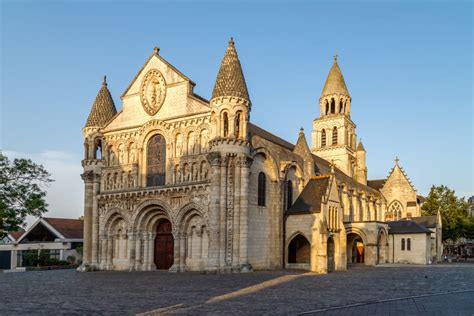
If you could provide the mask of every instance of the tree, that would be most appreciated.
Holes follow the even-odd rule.
[[[35,164],[29,159],[15,159],[11,161],[4,155],[0,151],[0,239],[9,232],[17,231],[20,227],[25,225],[25,220],[28,215],[38,217],[47,211],[47,204],[45,200],[46,193],[44,187],[52,181],[49,174],[42,165]]]
[[[454,241],[462,237],[467,238],[474,238],[474,220],[468,216],[469,203],[465,199],[456,197],[454,190],[449,189],[447,186],[442,185],[440,186],[432,186],[429,194],[425,202],[422,206],[422,211],[423,215],[436,215],[439,209],[441,214],[443,227],[443,240],[450,239]]]

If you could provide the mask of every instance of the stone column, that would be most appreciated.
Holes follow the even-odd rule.
[[[181,250],[181,235],[177,230],[173,230],[172,234],[173,236],[174,241],[173,256],[173,264],[171,268],[168,270],[171,272],[179,272],[180,270],[182,253],[181,255],[182,248]]]
[[[359,207],[358,194],[356,190],[353,190],[352,193],[352,199],[353,217],[353,221],[358,221],[360,220],[359,215]]]
[[[147,270],[156,270],[156,266],[154,262],[154,242],[156,235],[155,233],[150,233],[149,242],[149,269]]]
[[[234,214],[233,233],[234,233],[233,240],[233,251],[232,266],[238,268],[240,259],[239,255],[240,227],[240,219],[241,213],[240,209],[241,205],[241,201],[243,197],[241,193],[241,173],[242,159],[238,159],[235,168],[235,183],[234,188],[235,186],[234,199],[235,204],[234,207]]]
[[[248,262],[248,210],[249,188],[249,183],[250,167],[253,160],[249,157],[245,157],[242,164],[241,169],[241,183],[240,220],[240,262],[241,268],[243,272],[251,270],[251,268]]]
[[[137,236],[136,232],[132,230],[129,234],[128,236],[128,240],[129,250],[128,248],[129,254],[129,271],[133,271],[135,270],[136,256],[136,236]]]
[[[367,198],[364,192],[360,195],[361,201],[361,206],[360,219],[363,221],[367,221],[370,215],[369,214],[367,206]]]
[[[98,263],[99,241],[99,217],[98,200],[98,196],[100,188],[100,177],[96,174],[94,178],[93,187],[93,195],[92,218],[92,247],[91,264],[93,269],[98,269]]]
[[[185,272],[184,271],[186,270],[186,248],[187,234],[184,232],[179,235],[180,237],[179,241],[180,249],[180,262],[179,271]]]
[[[91,264],[92,246],[92,226],[94,190],[94,182],[93,184],[94,176],[94,171],[85,171],[81,176],[84,181],[85,185],[84,196],[84,219],[83,254],[83,266],[87,266]]]
[[[144,233],[143,235],[144,249],[143,256],[143,260],[142,269],[145,271],[150,270],[148,269],[149,265],[149,233]]]
[[[219,231],[219,253],[218,266],[221,267],[225,266],[226,254],[226,222],[227,200],[227,166],[229,157],[225,157],[221,163],[220,170],[220,205],[219,212],[220,214],[218,227]]]
[[[347,187],[344,184],[342,191],[343,212],[343,221],[351,221],[350,206],[349,198],[348,193]]]
[[[135,255],[135,270],[138,271],[142,270],[142,262],[143,264],[142,257],[141,247],[142,237],[142,233],[139,231],[138,231],[136,236]]]
[[[114,245],[113,241],[113,237],[109,235],[107,238],[107,245],[106,264],[106,270],[110,270],[113,269],[113,249]]]
[[[11,252],[11,256],[10,269],[16,269],[17,267],[17,250],[12,250]]]
[[[207,269],[210,273],[217,269],[219,258],[219,237],[220,209],[220,174],[221,170],[220,168],[221,160],[220,153],[213,152],[206,155],[211,167],[210,174],[211,183],[210,184],[209,218],[209,234],[210,236],[208,254],[208,265]]]

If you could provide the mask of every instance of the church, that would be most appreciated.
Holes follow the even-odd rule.
[[[121,96],[122,107],[119,113],[108,89],[105,77],[83,129],[84,153],[82,178],[85,184],[84,217],[84,253],[81,271],[102,270],[142,271],[164,269],[175,272],[188,271],[201,271],[209,273],[244,272],[262,269],[302,269],[322,273],[343,270],[353,264],[374,265],[384,263],[428,263],[439,260],[442,252],[440,217],[420,217],[423,197],[419,196],[397,160],[386,179],[367,180],[366,149],[357,139],[356,124],[350,119],[352,100],[335,56],[319,100],[319,114],[313,121],[309,144],[302,128],[295,145],[252,123],[250,116],[252,104],[234,42],[230,39],[219,69],[210,101],[194,93],[195,83],[161,56],[158,47],[154,50]]]

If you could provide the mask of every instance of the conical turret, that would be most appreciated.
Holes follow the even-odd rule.
[[[320,116],[331,115],[335,114],[350,115],[350,104],[351,98],[341,71],[337,62],[337,55],[335,55],[333,63],[326,80],[320,99]]]
[[[367,176],[366,155],[366,151],[362,143],[362,140],[359,140],[356,151],[356,166],[355,177],[357,181],[365,185],[367,184]]]
[[[85,125],[85,127],[102,127],[109,123],[112,118],[116,115],[117,111],[113,100],[110,92],[107,87],[106,76],[105,76],[101,87],[97,95]]]
[[[213,91],[212,95],[212,99],[220,97],[235,97],[244,99],[250,101],[245,80],[239,59],[234,44],[233,38],[231,38],[224,56],[222,60]]]

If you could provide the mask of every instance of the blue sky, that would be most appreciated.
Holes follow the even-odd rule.
[[[122,106],[119,97],[156,45],[161,48],[160,54],[197,84],[195,92],[209,99],[220,62],[230,36],[234,36],[253,104],[250,121],[292,142],[296,140],[300,126],[304,127],[309,141],[312,120],[319,115],[318,100],[335,53],[339,54],[339,63],[352,97],[351,116],[367,151],[369,178],[386,178],[396,155],[420,194],[427,195],[432,184],[446,184],[462,196],[473,195],[473,7],[470,1],[428,1],[346,2],[288,1],[182,2],[42,1],[1,1],[1,149],[11,156],[28,156],[44,164],[58,181],[49,188],[50,216],[79,216],[82,212],[82,184],[79,176],[83,148],[81,131],[104,74],[108,76],[109,87],[118,108]]]

